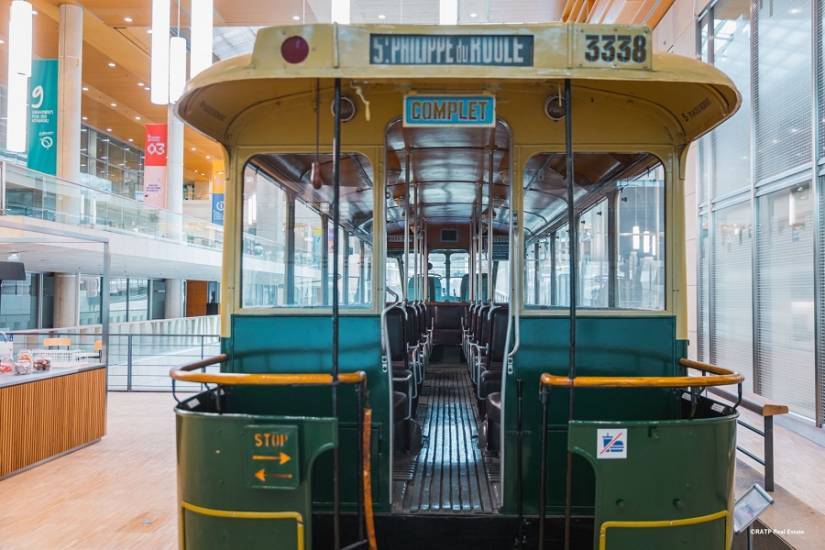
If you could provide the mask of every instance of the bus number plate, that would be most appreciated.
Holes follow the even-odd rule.
[[[652,61],[650,33],[648,29],[619,28],[597,29],[609,32],[596,32],[591,28],[578,30],[576,34],[574,57],[576,66],[581,67],[613,68],[626,69],[644,69],[648,70],[652,68]]]

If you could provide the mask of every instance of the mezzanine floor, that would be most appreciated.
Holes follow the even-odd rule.
[[[170,393],[109,393],[108,435],[100,442],[0,482],[0,549],[153,549],[175,548],[177,544],[175,457],[173,401]],[[777,426],[776,439],[777,474],[776,505],[763,516],[770,527],[785,531],[784,539],[798,549],[819,549],[825,537],[825,450],[799,435]],[[760,479],[761,473],[739,461],[737,473],[738,492]],[[740,442],[757,449],[759,444],[745,430],[739,429]]]

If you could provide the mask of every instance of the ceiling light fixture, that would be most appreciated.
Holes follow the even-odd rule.
[[[190,79],[213,64],[213,23],[214,13],[213,0],[191,0],[191,22]]]
[[[106,128],[107,133],[108,132],[112,132],[112,128],[108,127],[110,128]]]
[[[117,65],[113,62],[111,61],[107,63],[107,64],[109,68],[115,68],[116,66]]]
[[[141,116],[137,115],[134,117],[137,121],[141,120]]]
[[[386,15],[382,14],[379,14],[378,17],[379,20],[384,20],[386,19]]]
[[[457,25],[458,19],[458,0],[439,0],[439,25]]]
[[[187,75],[187,69],[186,62],[187,50],[186,39],[179,36],[175,36],[170,39],[169,85],[169,102],[176,102],[182,95],[185,87]]]
[[[160,105],[167,105],[169,97],[169,89],[170,23],[170,0],[152,0],[152,29],[151,52],[151,80],[152,90],[151,99],[152,103]]]
[[[117,107],[117,103],[115,102],[111,102],[110,105],[112,108],[116,108]]]
[[[89,88],[85,86],[83,86],[82,89],[84,92],[88,92],[89,90]]]
[[[88,119],[88,117],[86,116],[82,116],[82,120],[87,121]]]
[[[124,22],[128,23],[132,23],[133,21],[132,17],[128,16],[124,16],[123,18]]]
[[[145,83],[143,82],[139,82],[137,85],[140,87],[144,87],[145,85]]]
[[[7,110],[6,147],[9,151],[20,152],[25,152],[27,143],[28,87],[28,80],[31,75],[32,57],[32,19],[33,11],[30,3],[22,0],[15,0],[11,3],[9,21],[9,34],[7,96]]]

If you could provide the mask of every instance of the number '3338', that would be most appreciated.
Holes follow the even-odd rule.
[[[627,63],[631,62],[638,63],[644,63],[647,59],[647,39],[645,35],[635,35],[589,34],[584,37],[586,41],[585,58],[588,62]]]

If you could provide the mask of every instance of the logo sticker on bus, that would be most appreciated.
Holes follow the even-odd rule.
[[[377,65],[451,65],[528,67],[533,66],[534,48],[534,37],[530,35],[481,35],[461,34],[457,35],[383,34],[370,34],[370,64]]]
[[[597,459],[626,459],[628,448],[627,429],[597,429],[597,443],[596,450]]]
[[[495,96],[489,95],[425,95],[411,94],[405,96],[403,108],[403,127],[494,127],[496,122],[495,107]]]

